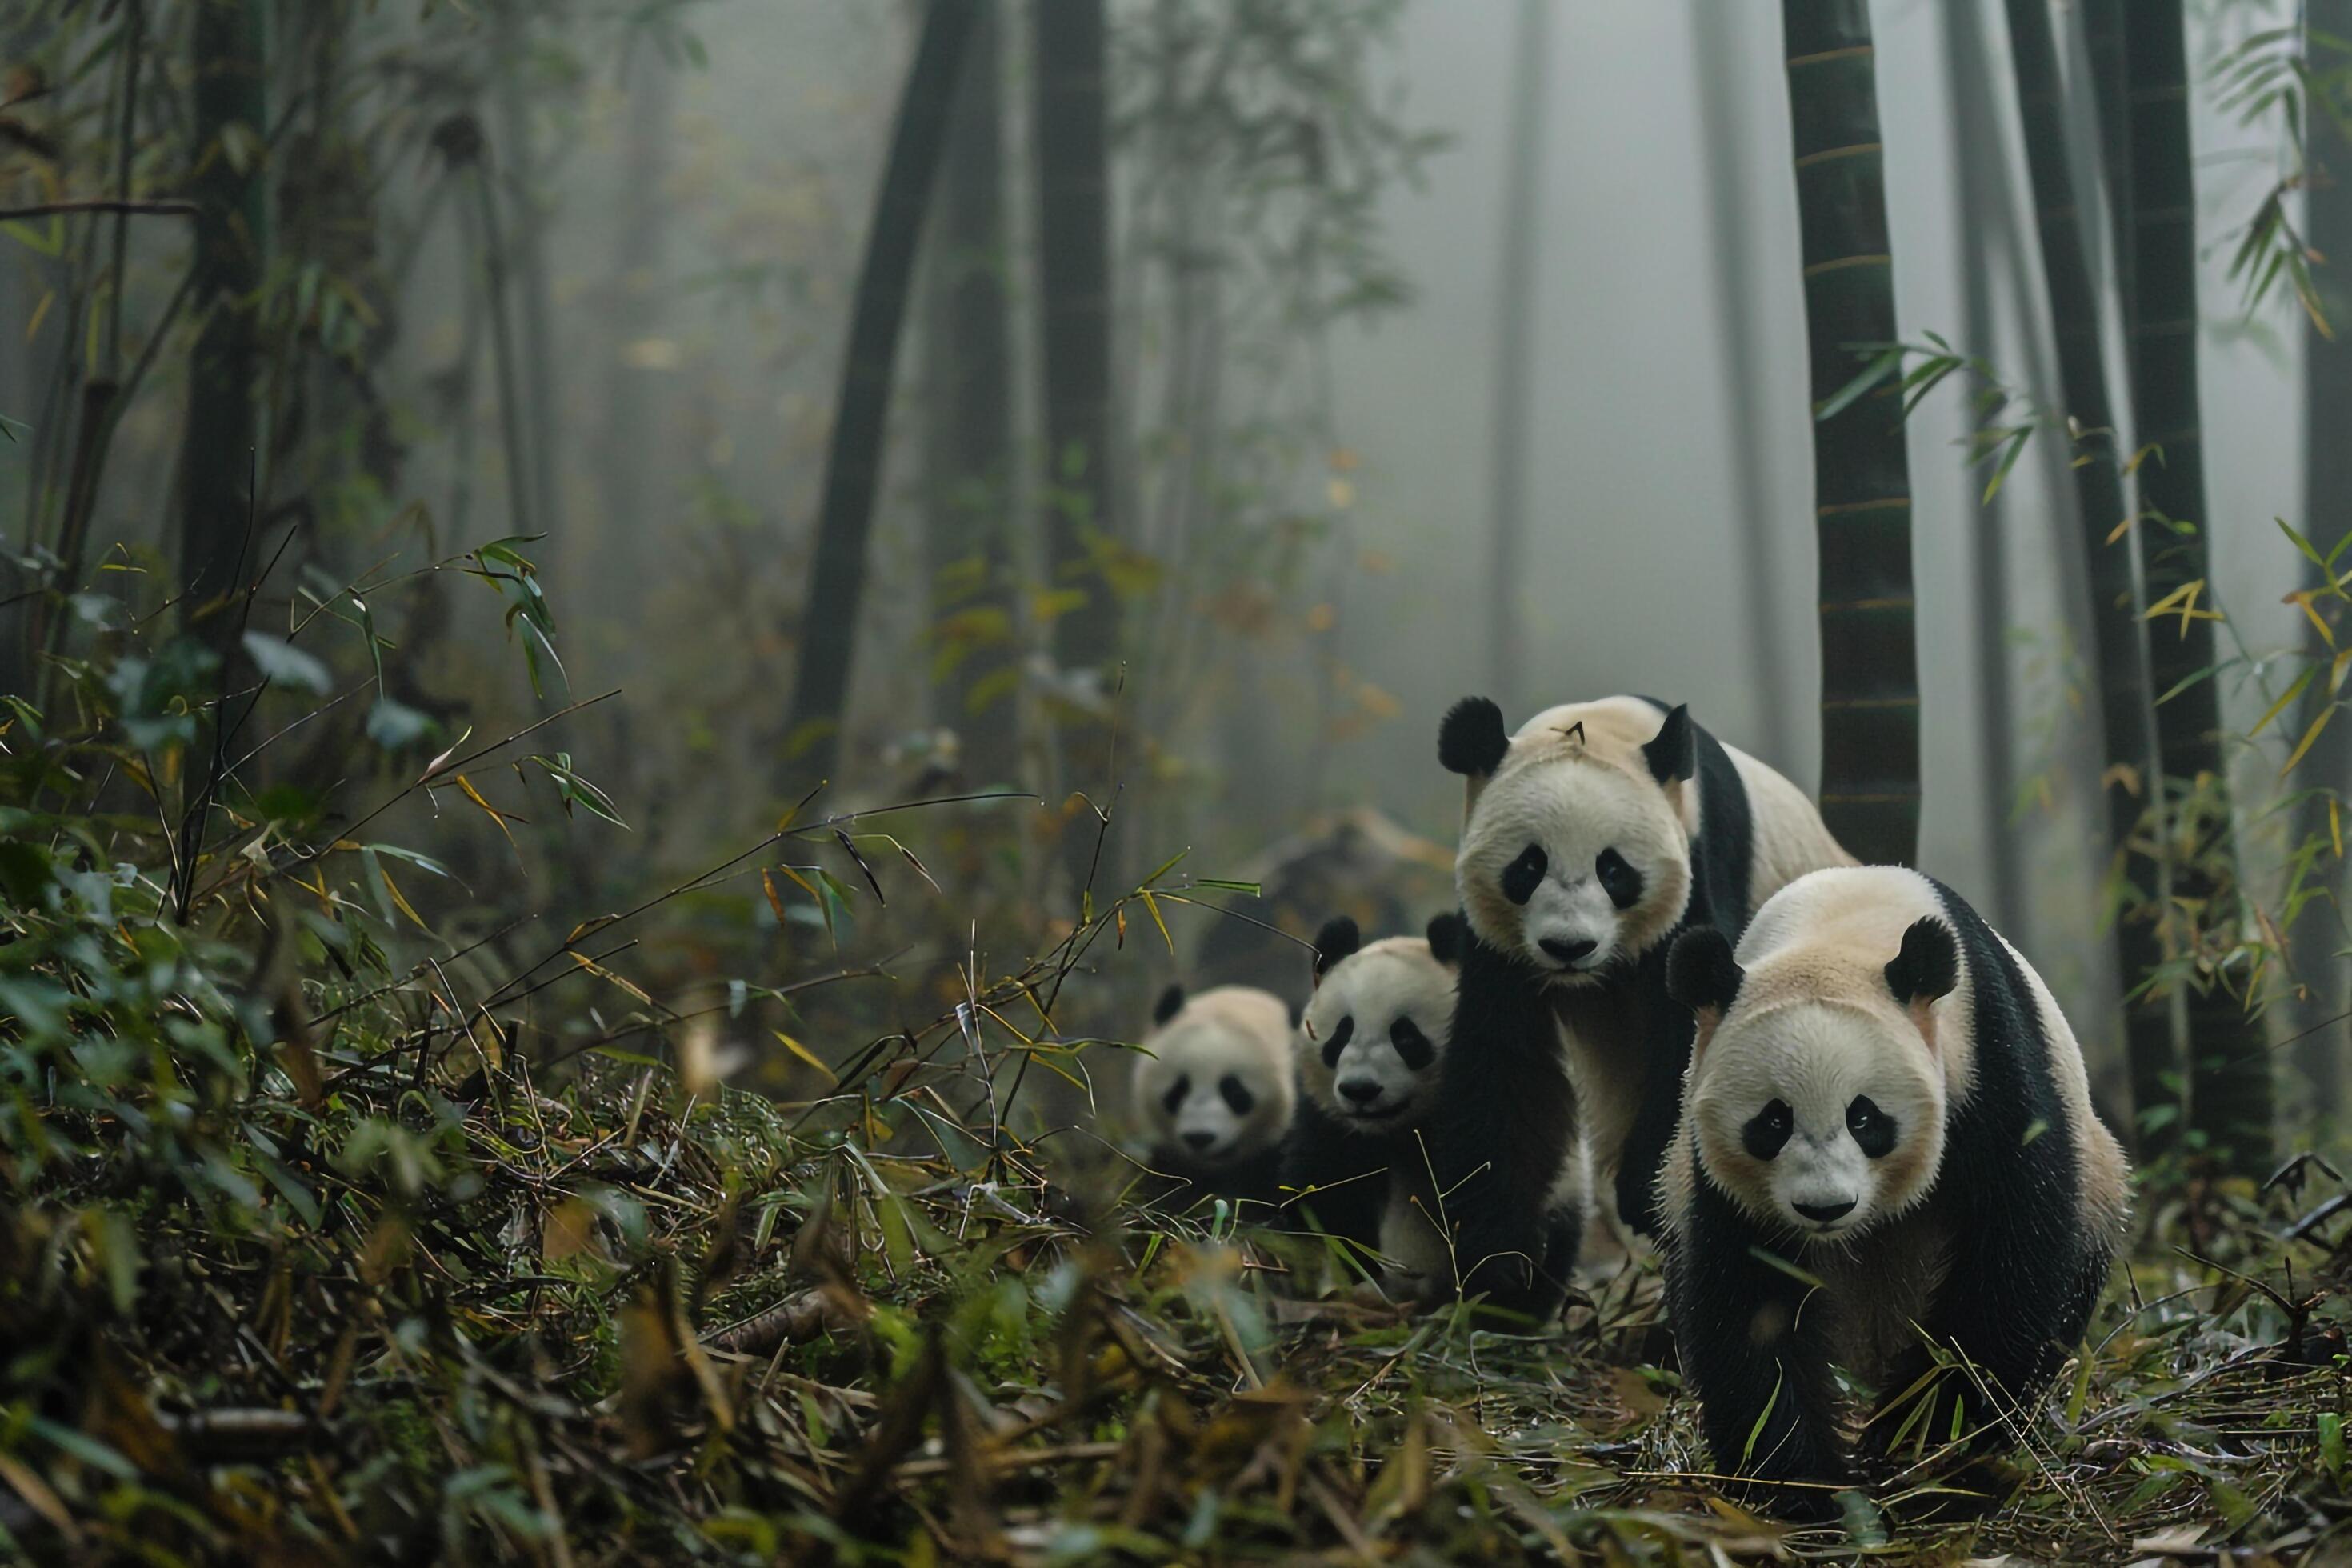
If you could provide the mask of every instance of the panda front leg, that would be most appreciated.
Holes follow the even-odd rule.
[[[1979,1205],[1955,1230],[1946,1275],[1923,1326],[1927,1342],[1895,1360],[1864,1432],[1864,1449],[1872,1454],[1924,1455],[1948,1444],[1962,1443],[1978,1460],[1956,1479],[1960,1489],[1935,1507],[1937,1513],[1968,1512],[1969,1504],[2007,1493],[2016,1478],[1995,1462],[1996,1454],[2019,1437],[2046,1386],[2086,1327],[2089,1305],[2083,1284],[2087,1273],[2078,1237],[2049,1223],[2048,1204],[2019,1194],[2011,1205]]]
[[[1819,1288],[1771,1261],[1773,1244],[1702,1172],[1696,1176],[1691,1204],[1669,1255],[1669,1304],[1683,1374],[1700,1400],[1702,1428],[1717,1471],[1741,1478],[1748,1484],[1734,1489],[1748,1501],[1783,1517],[1809,1521],[1835,1518],[1841,1510],[1833,1493],[1850,1476],[1840,1436],[1837,1397],[1830,1369],[1829,1302],[1816,1299]]]
[[[1554,1014],[1531,969],[1473,937],[1464,953],[1454,1020],[1429,1134],[1439,1225],[1452,1246],[1456,1290],[1464,1297],[1481,1295],[1497,1311],[1541,1321],[1558,1310],[1575,1256],[1550,1226],[1549,1198],[1576,1136],[1576,1107],[1561,1058]]]

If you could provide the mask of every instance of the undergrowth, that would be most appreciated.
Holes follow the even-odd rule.
[[[1207,1204],[1179,1212],[1144,1203],[1138,1168],[1086,1121],[1056,1124],[1038,1087],[1119,1075],[1118,1046],[1062,1026],[1076,995],[1201,889],[1168,867],[1003,971],[972,959],[950,1006],[902,986],[889,1003],[920,1019],[861,1038],[778,1037],[831,1082],[792,1102],[727,1086],[731,1026],[840,975],[821,966],[680,1011],[614,967],[676,888],[533,951],[493,913],[464,910],[438,934],[403,889],[444,868],[364,832],[394,804],[424,795],[491,810],[467,772],[515,763],[583,819],[616,814],[537,733],[433,757],[396,749],[365,809],[247,782],[232,735],[268,682],[325,680],[284,645],[251,642],[239,658],[127,636],[67,678],[51,712],[12,702],[0,766],[0,1529],[7,1547],[40,1561],[1012,1562],[1330,1560],[1700,1562],[1811,1555],[2323,1558],[2347,1545],[2344,1289],[2352,1205],[2333,1168],[2303,1160],[2263,1187],[2185,1168],[2152,1173],[2136,1255],[2020,1458],[2020,1495],[1989,1521],[1937,1531],[1899,1522],[1938,1474],[1934,1456],[1849,1504],[1842,1528],[1794,1533],[1716,1498],[1676,1377],[1643,1361],[1657,1316],[1655,1268],[1636,1258],[1595,1274],[1555,1330],[1513,1337],[1387,1306],[1321,1241]],[[837,913],[884,889],[877,860],[928,898],[917,810],[829,816],[814,802],[713,872]],[[528,603],[528,563],[475,561]]]

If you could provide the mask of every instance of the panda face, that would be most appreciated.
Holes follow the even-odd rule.
[[[1454,999],[1454,972],[1433,955],[1426,940],[1394,938],[1371,944],[1336,963],[1323,975],[1302,1022],[1297,1042],[1298,1078],[1306,1093],[1343,1126],[1380,1134],[1404,1131],[1421,1122],[1434,1094],[1440,1066],[1448,1042]]]
[[[1464,907],[1482,941],[1521,958],[1555,985],[1591,984],[1613,966],[1634,960],[1664,936],[1682,915],[1690,887],[1690,842],[1680,814],[1680,790],[1671,793],[1648,774],[1576,748],[1504,771],[1478,795],[1457,860],[1457,880]]]
[[[1136,1112],[1157,1155],[1199,1172],[1214,1173],[1230,1169],[1274,1147],[1288,1127],[1296,1094],[1289,1070],[1290,1020],[1286,1007],[1269,993],[1241,987],[1226,987],[1200,994],[1170,1016],[1143,1042],[1150,1054],[1139,1058],[1134,1083]]]
[[[1839,1002],[1804,1001],[1731,1016],[1702,1045],[1696,1059],[1690,1104],[1700,1158],[1715,1182],[1759,1220],[1785,1226],[1807,1241],[1850,1240],[1916,1204],[1934,1182],[1944,1137],[1945,1082],[1924,1037],[1900,1012]]]

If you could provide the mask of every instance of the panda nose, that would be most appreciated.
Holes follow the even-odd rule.
[[[1837,1219],[1851,1212],[1856,1205],[1856,1200],[1850,1198],[1841,1202],[1830,1204],[1818,1204],[1797,1203],[1792,1205],[1800,1214],[1811,1220],[1825,1223]]]
[[[1381,1092],[1381,1086],[1377,1079],[1369,1078],[1351,1078],[1339,1081],[1337,1085],[1339,1092],[1352,1103],[1367,1104],[1378,1099]]]
[[[1539,939],[1539,945],[1549,955],[1564,963],[1575,963],[1591,953],[1597,946],[1597,941],[1591,939],[1567,942],[1553,938]]]
[[[1195,1151],[1207,1150],[1215,1141],[1215,1133],[1207,1131],[1194,1130],[1182,1133],[1183,1141]]]

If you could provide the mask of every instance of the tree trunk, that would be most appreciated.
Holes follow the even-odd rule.
[[[1985,838],[1990,877],[1990,906],[1999,930],[2023,931],[2024,844],[2009,821],[2017,779],[2015,702],[2010,651],[2009,519],[2006,499],[1998,493],[1979,504],[1979,484],[1971,469],[1963,471],[1962,483],[1969,511],[1977,616],[1975,645]],[[2010,191],[2000,165],[2006,155],[1994,109],[1980,15],[1976,6],[1953,4],[1942,10],[1959,193],[1958,220],[1963,283],[1962,352],[1990,362],[2000,353],[1991,275],[1995,247],[2013,247]]]
[[[1731,435],[1740,573],[1747,585],[1748,656],[1756,689],[1758,734],[1779,738],[1790,732],[1789,700],[1779,672],[1790,643],[1776,591],[1769,465],[1765,437],[1757,411],[1761,383],[1749,300],[1744,285],[1753,228],[1747,188],[1736,161],[1744,124],[1734,44],[1722,13],[1706,11],[1694,19],[1710,222],[1710,246],[1717,327],[1725,344],[1724,393]]]
[[[268,134],[265,102],[265,7],[260,0],[197,0],[191,35],[193,62],[190,196],[196,203],[194,304],[204,321],[192,357],[180,467],[182,624],[224,652],[236,636],[236,616],[221,609],[221,602],[236,591],[255,500],[251,492],[258,437],[255,386],[258,353],[253,297],[259,285],[268,237],[263,168],[257,161],[240,163],[227,154],[224,138],[236,130],[257,139]]]
[[[1491,540],[1488,687],[1509,712],[1521,710],[1530,672],[1521,616],[1527,592],[1526,525],[1527,444],[1534,416],[1534,347],[1537,342],[1543,162],[1551,0],[1520,0],[1514,49],[1495,321],[1495,378],[1492,401]]]
[[[1106,35],[1102,0],[1037,0],[1034,25],[1040,268],[1046,461],[1045,533],[1050,585],[1083,595],[1054,623],[1054,652],[1066,677],[1095,677],[1107,703],[1114,687],[1121,615],[1112,584],[1094,565],[1096,539],[1115,539],[1111,381],[1111,331]],[[1064,734],[1067,779],[1108,805],[1111,721],[1080,713]],[[1064,837],[1064,863],[1082,888],[1094,863],[1097,833],[1090,817],[1078,816]],[[1115,847],[1105,839],[1102,858],[1116,868]]]
[[[976,14],[954,100],[928,262],[924,335],[929,371],[926,403],[927,536],[931,629],[945,661],[933,689],[933,719],[959,735],[963,774],[976,784],[1002,784],[1017,778],[1018,762],[1016,609],[1007,522],[1013,440],[1001,116],[1000,5],[997,0],[969,0]]]
[[[2182,0],[2145,0],[2134,8],[2125,41],[2130,132],[2131,286],[2126,303],[2137,444],[2157,449],[2137,468],[2147,603],[2152,607],[2209,577],[2208,529],[2200,396],[2193,170]],[[2167,841],[2175,846],[2170,905],[2204,912],[2200,924],[2231,932],[2240,900],[2221,726],[2211,621],[2162,617],[2148,629],[2158,761],[2167,782],[2210,781],[2210,812],[2200,821],[2174,824],[2167,808]],[[2261,1023],[2220,983],[2187,996],[2190,1127],[2235,1171],[2264,1172],[2270,1162],[2273,1105],[2270,1063]]]
[[[1825,820],[1845,847],[1868,863],[1908,863],[1915,859],[1919,807],[1919,721],[1910,525],[1912,510],[1899,389],[1892,377],[1813,428],[1819,551],[1822,748],[1821,803]],[[1783,0],[1783,14],[1809,339],[1812,405],[1818,409],[1862,373],[1853,344],[1893,344],[1897,327],[1867,0]]]
[[[823,779],[836,767],[876,494],[879,479],[897,350],[921,226],[947,131],[949,101],[974,12],[963,0],[934,0],[925,10],[919,40],[905,84],[860,273],[826,466],[786,752],[797,778]]]
[[[524,464],[529,510],[537,527],[562,542],[559,442],[562,423],[552,316],[551,286],[545,239],[549,217],[540,175],[524,69],[529,37],[519,0],[505,0],[498,13],[499,157],[493,168],[512,216],[509,259],[519,305],[522,392],[520,426],[528,450],[507,453],[507,461]],[[558,557],[572,563],[564,577],[576,584],[589,564],[575,552]]]
[[[2305,188],[2305,240],[2326,263],[2313,273],[2326,318],[2338,337],[2332,342],[2312,327],[2305,332],[2305,531],[2315,549],[2325,556],[2352,530],[2352,350],[2342,339],[2352,319],[2352,142],[2334,132],[2323,115],[2311,114],[2304,130],[2309,169]],[[2298,846],[2319,845],[2305,882],[2323,895],[2305,906],[2289,928],[2294,970],[2305,994],[2287,1010],[2297,1042],[2294,1058],[2312,1091],[2315,1110],[2330,1114],[2340,1109],[2352,1037],[2342,1016],[2348,1004],[2344,957],[2352,887],[2334,844],[2337,832],[2352,833],[2352,720],[2332,718],[2300,763],[2294,787],[2311,793],[2295,812],[2294,840]],[[2327,690],[2332,647],[2312,629],[2307,635],[2305,657],[2319,668],[2300,717],[2305,731],[2337,701]],[[2339,39],[2352,38],[2352,0],[2305,0],[2306,31]],[[2336,623],[2337,645],[2344,645],[2348,627],[2336,605],[2321,599],[2314,606]],[[2312,566],[2305,587],[2323,586],[2332,574]]]
[[[2147,658],[2134,572],[2137,534],[2107,540],[2127,515],[2118,453],[2090,454],[2073,469],[2092,601],[2091,642],[2105,763],[2102,791],[2113,857],[2125,887],[2116,922],[2118,976],[2128,995],[2163,962],[2154,914],[2163,884],[2162,868],[2134,839],[2157,781]],[[2114,429],[2099,307],[2086,258],[2089,239],[2067,154],[2054,36],[2045,0],[2006,0],[2021,113],[2059,368],[2064,416],[2086,432]],[[2126,1048],[2142,1156],[2172,1144],[2179,1117],[2178,1068],[2169,1005],[2163,998],[2142,995],[2125,1004]]]

